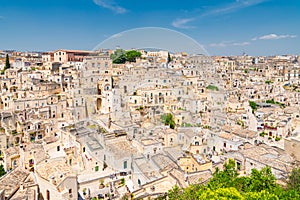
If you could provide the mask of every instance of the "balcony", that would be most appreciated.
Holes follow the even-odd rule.
[[[264,129],[274,130],[277,131],[277,127],[275,127],[264,125]]]

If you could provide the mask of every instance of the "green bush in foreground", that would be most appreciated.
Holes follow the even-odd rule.
[[[223,171],[217,169],[213,176],[206,185],[196,184],[183,189],[176,186],[171,190],[167,194],[169,200],[194,200],[198,199],[211,200],[229,200],[233,199],[240,200],[279,200],[283,199],[288,200],[295,200],[300,199],[300,169],[294,169],[288,180],[287,188],[284,188],[276,183],[276,178],[272,173],[270,167],[266,167],[260,170],[253,169],[250,176],[243,177],[239,177],[235,167],[235,160],[229,160],[227,164],[225,162]],[[157,199],[166,199],[167,197],[161,197]]]

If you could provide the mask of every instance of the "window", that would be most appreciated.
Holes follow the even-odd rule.
[[[69,198],[72,198],[72,189],[69,189]]]
[[[124,161],[123,166],[124,169],[127,169],[127,161]]]
[[[46,200],[50,200],[50,191],[48,189],[46,192]]]

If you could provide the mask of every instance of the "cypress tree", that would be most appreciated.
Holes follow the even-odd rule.
[[[10,65],[9,58],[8,54],[6,54],[6,58],[5,69],[4,67],[5,70],[10,68]]]
[[[1,70],[1,74],[4,74],[5,70],[9,69],[11,66],[10,65],[9,58],[8,54],[6,54],[6,58],[5,65],[2,71]]]

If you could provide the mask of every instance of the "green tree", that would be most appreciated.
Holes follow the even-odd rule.
[[[1,74],[4,74],[5,71],[11,67],[10,64],[9,58],[8,54],[6,54],[6,58],[5,65],[2,71],[1,70]]]
[[[161,115],[161,119],[162,121],[165,125],[169,125],[170,128],[173,129],[175,128],[175,122],[173,118],[173,115],[170,113],[166,114]]]
[[[294,190],[300,193],[300,168],[294,168],[291,173],[288,180],[287,184],[289,189]]]
[[[118,49],[112,54],[111,55],[111,59],[112,59],[114,64],[123,64],[127,61],[132,62],[136,62],[136,58],[141,57],[141,53],[135,50],[132,50],[126,51],[122,49]]]
[[[248,200],[279,200],[279,197],[275,194],[268,192],[270,191],[263,190],[259,192],[250,192],[245,194],[245,199]]]
[[[111,53],[111,58],[114,64],[124,64],[126,61],[126,57],[125,53],[127,53],[122,49],[117,49],[112,55]]]
[[[179,199],[177,200],[181,199],[182,195],[182,193],[183,189],[179,188],[176,184],[175,187],[171,190],[168,192],[168,196],[170,200],[175,199]]]
[[[252,109],[252,113],[255,113],[253,112],[257,110],[257,104],[253,101],[249,101],[249,105]]]
[[[137,50],[129,50],[131,51],[126,51],[125,56],[127,61],[132,62],[136,62],[136,58],[141,57],[141,52],[135,51]]]
[[[5,169],[4,171],[4,167],[1,163],[0,168],[0,177],[1,177],[6,174]]]
[[[266,80],[265,83],[267,84],[271,84],[274,83],[270,80]]]
[[[235,160],[230,160],[224,164],[223,171],[217,169],[210,180],[207,185],[195,184],[183,189],[177,186],[170,190],[167,195],[170,200],[195,200],[193,199],[214,200],[218,199],[225,200],[235,199],[246,200],[277,200],[281,199],[288,200],[296,200],[300,199],[299,187],[300,183],[300,169],[294,169],[290,176],[288,183],[288,188],[284,188],[276,183],[275,177],[272,173],[270,167],[265,167],[261,170],[253,169],[250,176],[242,177],[238,177],[238,173],[235,169]]]
[[[252,169],[250,177],[249,176],[248,190],[252,192],[259,192],[263,190],[273,191],[276,187],[276,182],[275,184],[276,179],[274,175],[273,175],[270,167],[265,167],[260,170],[254,169]]]
[[[6,55],[6,60],[4,70],[5,68],[5,70],[10,68],[11,67],[10,64],[9,57],[7,53]]]
[[[172,60],[172,58],[169,52],[168,54],[167,63],[170,63]]]
[[[274,104],[277,103],[273,100],[275,99],[270,99],[272,100],[266,100],[266,103]]]
[[[233,184],[234,179],[238,176],[238,174],[235,167],[235,162],[233,159],[229,159],[229,161],[224,163],[224,167],[223,165],[224,170],[222,171],[217,168],[216,169],[215,173],[213,174],[213,178],[209,180],[208,187],[211,189],[215,189],[223,187],[231,187]]]
[[[240,192],[236,190],[238,189],[231,187],[229,188],[219,188],[215,190],[212,190],[208,189],[203,192],[199,197],[198,199],[215,200],[219,199],[224,200],[228,200],[233,199],[238,200],[242,200],[244,199]]]
[[[206,89],[214,91],[219,91],[219,88],[216,86],[212,85],[208,85],[206,88]]]

